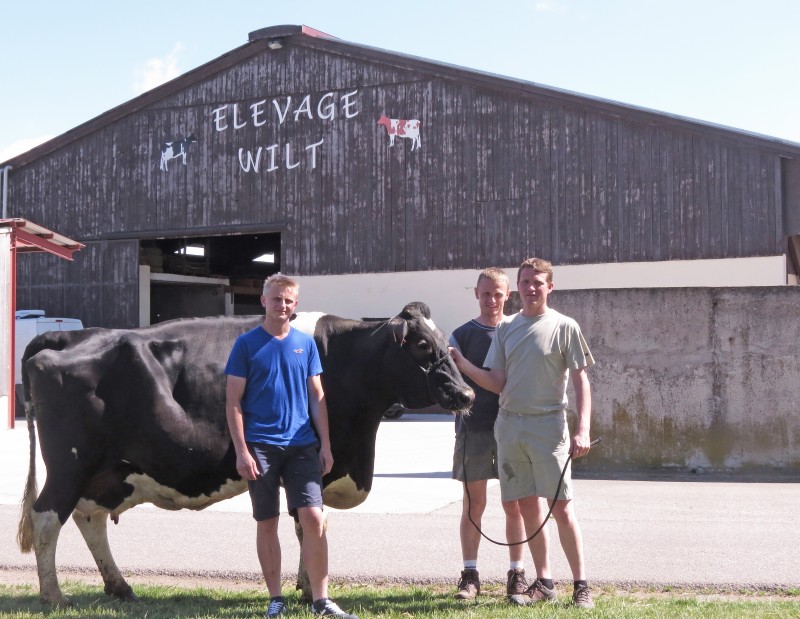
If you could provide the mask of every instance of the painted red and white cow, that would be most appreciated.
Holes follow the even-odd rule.
[[[23,360],[23,379],[31,444],[30,469],[24,495],[18,538],[22,552],[35,550],[41,597],[48,603],[67,604],[58,584],[55,561],[59,532],[71,514],[101,571],[106,593],[128,600],[135,597],[115,563],[108,544],[107,522],[135,505],[148,502],[166,509],[200,509],[246,491],[246,484],[236,472],[234,451],[226,423],[224,366],[235,337],[261,323],[261,316],[180,319],[134,330],[91,329],[41,334],[27,346]],[[425,303],[410,303],[396,317],[384,322],[361,322],[318,313],[299,313],[291,325],[313,335],[320,351],[334,465],[323,481],[325,504],[345,510],[364,502],[372,487],[376,435],[383,413],[396,401],[414,409],[434,404],[456,411],[468,409],[474,396],[451,360],[444,336],[435,326]],[[36,497],[34,416],[48,475],[41,493]]]
[[[395,137],[407,138],[412,140],[412,152],[416,148],[421,148],[421,144],[420,131],[421,121],[414,119],[410,120],[396,119],[390,119],[385,115],[381,115],[377,122],[377,124],[385,127],[390,141],[390,147],[394,145]]]

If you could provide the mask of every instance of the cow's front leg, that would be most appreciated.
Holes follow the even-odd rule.
[[[34,508],[31,512],[31,518],[33,529],[33,543],[36,559],[41,599],[46,603],[58,606],[66,606],[71,604],[68,598],[64,596],[60,589],[56,570],[55,557],[58,539],[62,525],[55,511],[50,510],[43,512],[37,512]]]
[[[315,510],[314,514],[305,513],[305,521],[307,526],[311,526],[314,530],[309,532],[310,537],[304,541],[304,531],[299,519],[295,517],[295,530],[300,546],[300,559],[298,567],[298,574],[296,588],[302,592],[301,597],[303,601],[310,602],[314,600],[314,596],[308,571],[303,558],[304,553],[312,553],[307,556],[314,558],[315,562],[313,569],[317,574],[316,578],[320,580],[317,584],[318,588],[323,583],[327,582],[327,571],[328,567],[327,554],[327,542],[325,538],[328,524],[326,511],[320,509],[318,518]],[[325,593],[321,590],[316,592],[317,598]],[[319,539],[312,536],[319,535]],[[321,547],[318,542],[323,543]]]
[[[105,593],[116,597],[124,601],[137,601],[137,597],[120,572],[113,558],[108,541],[107,527],[108,517],[108,512],[103,510],[90,512],[86,514],[76,509],[71,516],[78,527],[94,559],[103,579]]]
[[[312,602],[313,598],[310,581],[303,559],[302,546],[303,548],[303,530],[299,521],[295,516],[295,530],[300,549],[300,554],[297,577],[296,589],[301,591],[301,601],[308,603]]]

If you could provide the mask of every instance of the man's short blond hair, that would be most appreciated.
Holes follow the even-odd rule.
[[[553,271],[551,262],[540,258],[531,257],[522,262],[518,270],[517,283],[519,283],[522,269],[531,268],[536,272],[546,274],[548,283],[553,281]]]
[[[505,271],[496,267],[489,267],[480,272],[476,285],[480,285],[481,279],[488,279],[498,284],[505,284],[508,289],[509,285],[509,279]]]
[[[275,285],[282,288],[292,288],[299,292],[299,283],[293,278],[280,273],[276,273],[265,279],[262,289],[262,295],[266,295],[268,287],[271,285]]]

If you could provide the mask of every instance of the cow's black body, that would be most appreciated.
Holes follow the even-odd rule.
[[[64,603],[55,574],[55,548],[60,528],[71,513],[79,526],[103,576],[107,592],[125,598],[133,594],[116,567],[107,544],[106,521],[139,503],[150,502],[167,509],[199,509],[245,491],[246,485],[236,472],[234,452],[226,424],[224,364],[236,336],[260,324],[260,317],[223,317],[176,320],[137,330],[86,329],[82,331],[46,333],[36,338],[24,352],[23,373],[31,434],[35,414],[48,479],[35,502],[34,450],[20,525],[20,548],[36,551],[42,598],[53,603]],[[293,325],[314,335],[320,352],[329,415],[334,467],[324,479],[324,502],[338,508],[350,508],[364,501],[372,486],[376,434],[383,412],[396,400],[412,408],[436,404],[455,411],[470,406],[472,395],[448,355],[445,339],[433,326],[426,305],[410,303],[398,317],[383,323],[368,323],[319,314],[301,314]]]

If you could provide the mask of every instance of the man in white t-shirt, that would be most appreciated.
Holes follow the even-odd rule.
[[[523,309],[511,319],[499,325],[483,365],[487,370],[475,366],[454,348],[451,353],[460,371],[484,388],[499,394],[500,409],[495,427],[502,501],[518,501],[529,536],[539,528],[545,516],[539,497],[545,497],[552,506],[562,546],[573,574],[573,601],[578,607],[591,608],[593,603],[585,573],[582,536],[572,503],[573,491],[570,466],[568,467],[557,498],[553,501],[561,474],[570,453],[574,459],[586,455],[590,449],[591,391],[586,369],[595,362],[577,323],[572,319],[548,307],[547,300],[553,289],[552,263],[538,258],[528,258],[519,267],[517,284]],[[547,547],[543,539],[533,538],[530,547],[539,577],[524,594],[513,597],[519,605],[555,600],[556,594],[550,572]],[[566,388],[568,378],[573,382],[578,420],[575,432],[570,437],[565,411],[567,404]]]

